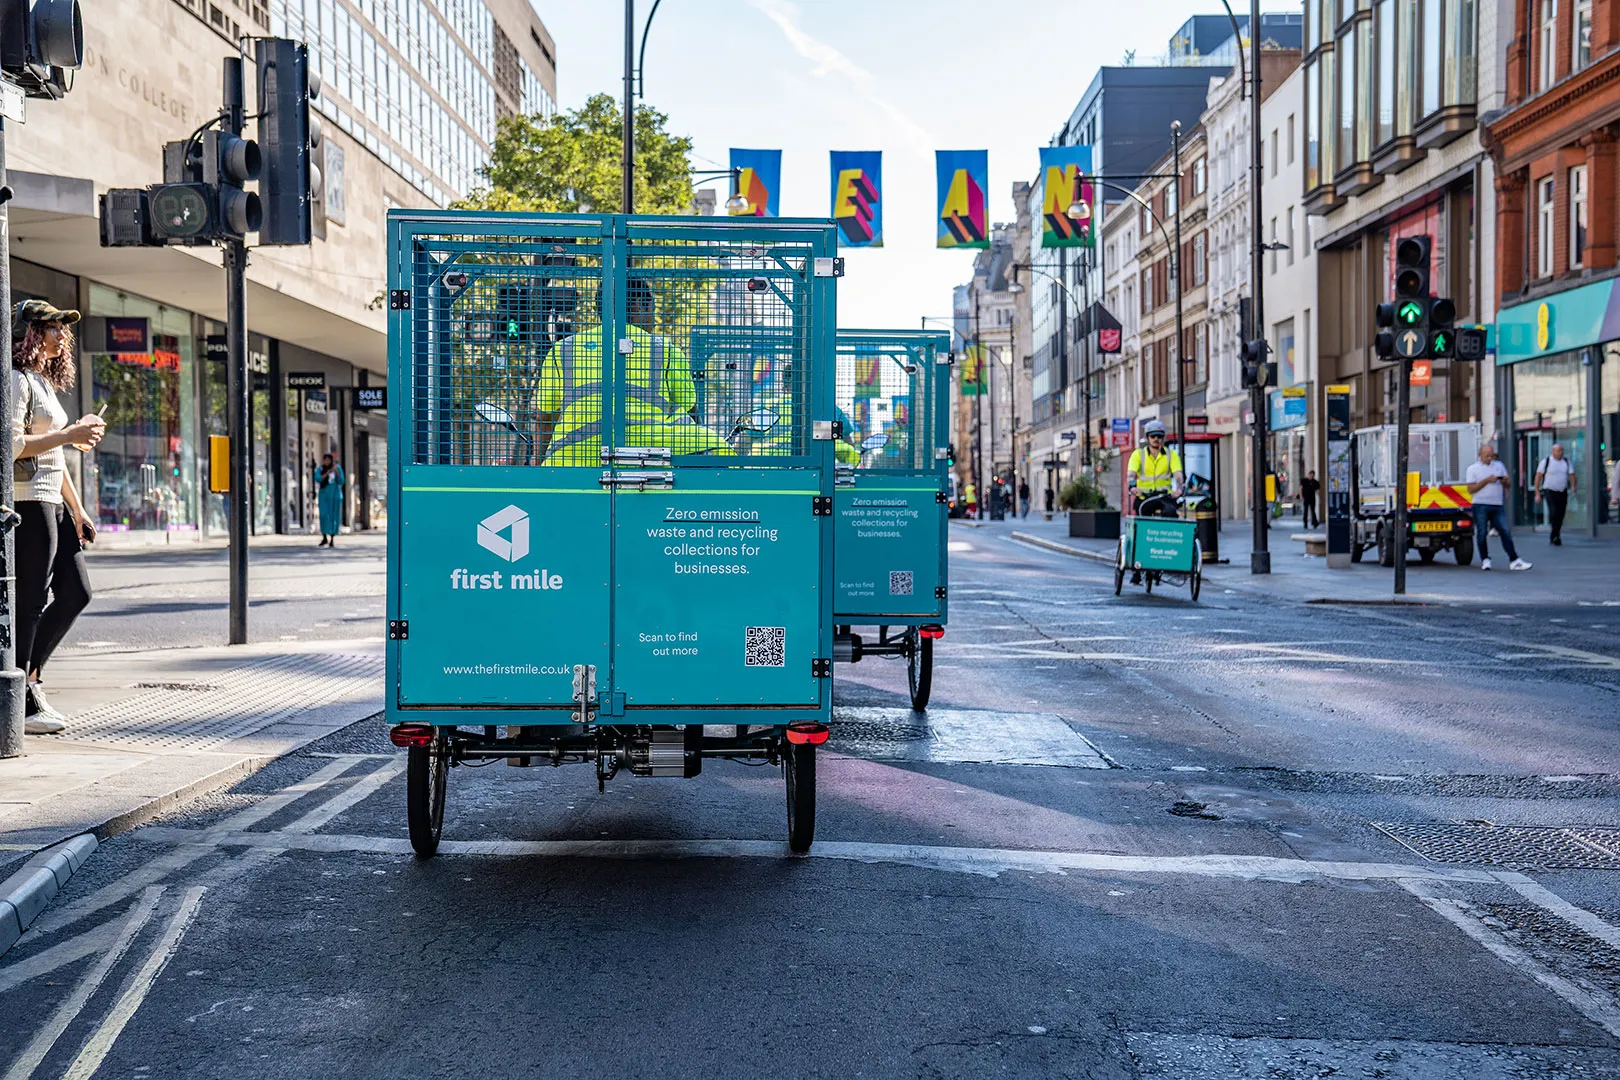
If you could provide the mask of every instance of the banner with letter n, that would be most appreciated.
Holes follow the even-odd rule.
[[[882,370],[879,355],[875,349],[868,347],[857,347],[855,358],[855,374],[854,395],[855,399],[880,397],[882,393]]]
[[[971,151],[936,151],[936,168],[938,187],[937,222],[937,248],[989,248],[986,192],[988,188],[988,152],[984,150]]]
[[[831,214],[838,227],[838,243],[840,247],[883,247],[881,192],[881,151],[831,151]]]
[[[1095,186],[1089,178],[1092,174],[1093,148],[1089,145],[1044,147],[1039,150],[1042,184],[1042,222],[1040,248],[1095,247],[1094,213],[1095,207]],[[1070,217],[1070,208],[1075,208],[1077,217]]]
[[[730,168],[739,171],[738,190],[748,205],[728,212],[733,216],[780,217],[779,196],[782,150],[767,150],[730,148]]]

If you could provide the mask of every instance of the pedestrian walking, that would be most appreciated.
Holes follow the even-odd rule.
[[[345,472],[336,462],[333,454],[327,453],[314,471],[314,481],[318,494],[318,505],[322,540],[318,546],[335,547],[335,538],[340,530],[342,510],[345,490]]]
[[[1496,459],[1494,447],[1486,442],[1478,451],[1478,461],[1469,465],[1464,479],[1471,496],[1474,521],[1474,530],[1481,557],[1481,569],[1487,571],[1492,569],[1488,546],[1488,535],[1491,528],[1495,528],[1510,559],[1510,569],[1517,571],[1529,570],[1533,565],[1518,556],[1504,509],[1506,491],[1511,485],[1511,480],[1504,465]]]
[[[1321,519],[1318,507],[1320,484],[1313,470],[1309,471],[1300,482],[1300,495],[1303,507],[1304,521],[1304,528],[1320,527]]]
[[[1571,463],[1566,458],[1562,444],[1554,443],[1550,449],[1549,455],[1538,464],[1535,476],[1535,500],[1545,505],[1550,529],[1550,544],[1561,547],[1561,529],[1565,518],[1569,497],[1576,492],[1576,475]]]
[[[976,520],[979,518],[976,485],[970,480],[964,485],[964,499],[966,507],[966,515]]]
[[[1030,511],[1030,489],[1027,480],[1021,479],[1019,483],[1018,492],[1018,496],[1020,504],[1020,517],[1027,519]]]
[[[25,733],[54,735],[66,728],[66,718],[49,703],[40,684],[45,664],[92,597],[82,547],[95,539],[95,526],[85,511],[66,464],[65,446],[87,451],[100,441],[106,426],[100,414],[87,414],[71,425],[56,393],[72,387],[76,368],[71,327],[81,316],[76,310],[60,310],[42,300],[25,300],[15,306],[12,325],[13,354],[11,431],[13,448],[16,510],[21,519],[15,534],[16,605],[15,641],[18,666],[26,672]]]

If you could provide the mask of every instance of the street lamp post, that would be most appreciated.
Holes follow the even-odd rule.
[[[634,0],[625,0],[624,37],[624,77],[622,129],[622,189],[621,212],[627,214],[633,213],[634,193],[633,173],[634,167]]]
[[[1171,272],[1176,285],[1175,310],[1176,345],[1176,425],[1177,451],[1185,468],[1187,450],[1185,442],[1185,390],[1187,357],[1183,354],[1186,344],[1183,327],[1183,285],[1181,211],[1182,207],[1181,126],[1180,121],[1173,121],[1171,126],[1173,150],[1173,169],[1174,177],[1171,181],[1175,197],[1175,248],[1172,253]]]
[[[1250,98],[1251,150],[1251,229],[1252,331],[1256,340],[1266,341],[1263,299],[1262,206],[1261,187],[1262,177],[1261,126],[1260,13],[1259,0],[1251,0],[1249,29],[1250,47],[1249,72],[1252,83]],[[1267,418],[1265,414],[1265,389],[1258,385],[1251,389],[1251,408],[1254,418],[1251,494],[1253,522],[1251,564],[1251,574],[1270,574],[1270,562],[1264,481],[1267,465]]]

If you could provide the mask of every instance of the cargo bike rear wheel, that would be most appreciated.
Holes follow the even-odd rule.
[[[786,792],[789,847],[792,852],[800,855],[809,851],[814,839],[816,804],[816,747],[811,744],[795,744],[784,736],[781,753]]]
[[[908,684],[913,712],[925,711],[931,696],[933,657],[933,637],[923,636],[919,628],[911,627],[907,634],[908,644],[907,658],[908,672]]]
[[[411,746],[408,750],[407,765],[407,814],[409,835],[412,847],[418,857],[427,858],[435,854],[441,838],[450,753],[447,739],[441,733],[428,745]]]

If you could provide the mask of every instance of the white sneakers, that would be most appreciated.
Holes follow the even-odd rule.
[[[1487,557],[1482,560],[1480,569],[1483,571],[1490,571],[1492,568],[1492,563],[1491,559]]]
[[[1521,558],[1513,560],[1510,565],[1510,570],[1517,571],[1526,571],[1532,568],[1532,563]]]

